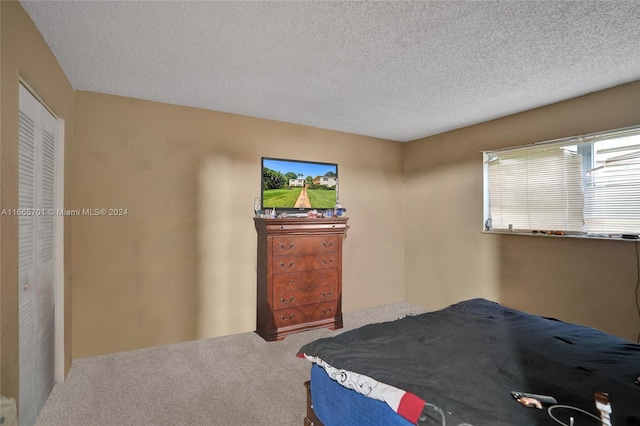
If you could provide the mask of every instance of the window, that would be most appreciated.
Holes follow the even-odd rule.
[[[486,231],[548,232],[593,236],[616,236],[629,234],[640,235],[640,127],[630,128],[556,140],[484,153],[484,184],[485,213],[484,222]]]

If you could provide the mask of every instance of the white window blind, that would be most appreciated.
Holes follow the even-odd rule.
[[[493,228],[507,229],[511,226],[515,229],[544,230],[581,231],[583,227],[583,205],[582,156],[577,153],[574,145],[565,142],[540,145],[532,145],[521,148],[491,153],[488,158],[491,224]]]
[[[593,168],[587,171],[585,178],[585,231],[592,233],[629,234],[640,234],[640,128],[634,130],[611,135],[596,139],[593,143],[594,161]]]
[[[561,231],[588,235],[593,234],[610,236],[629,234],[640,235],[640,126],[495,151],[485,152],[485,228],[497,230],[512,229],[516,231]]]

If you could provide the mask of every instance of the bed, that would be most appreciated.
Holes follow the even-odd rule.
[[[487,425],[601,425],[601,412],[596,408],[609,409],[612,426],[640,425],[640,345],[591,328],[525,313],[484,299],[473,299],[452,305],[442,310],[369,325],[306,344],[298,351],[298,356],[311,361],[310,398],[305,424],[332,426]],[[520,392],[553,397],[555,401],[518,399],[511,392]],[[606,397],[596,405],[595,394]]]

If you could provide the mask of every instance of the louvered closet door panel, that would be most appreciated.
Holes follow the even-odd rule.
[[[36,297],[35,216],[21,213],[18,217],[19,231],[19,289],[19,417],[21,425],[31,425],[35,422],[38,410],[36,396],[36,356],[37,346],[36,337],[37,315]],[[38,125],[38,106],[30,94],[20,86],[19,137],[18,156],[19,178],[18,208],[25,212],[36,207],[36,172],[37,168],[35,150],[39,132]]]
[[[36,383],[37,389],[36,400],[39,408],[43,407],[54,385],[54,351],[55,345],[54,336],[54,300],[53,283],[46,282],[44,286],[38,290],[38,301],[37,305],[39,314],[38,317],[37,328],[38,346],[36,364]]]
[[[18,161],[19,175],[19,198],[18,203],[19,209],[31,209],[35,207],[35,149],[34,145],[35,141],[35,123],[33,119],[20,110],[19,117],[19,157]],[[27,215],[18,215],[19,229],[19,254],[20,270],[32,268],[34,264],[34,231],[35,217]]]
[[[55,150],[56,146],[54,134],[44,127],[43,132],[41,156],[41,173],[39,179],[39,198],[38,206],[44,211],[53,211],[54,206],[55,172],[56,153]],[[53,260],[54,236],[54,216],[51,214],[38,215],[40,222],[40,232],[39,236],[40,242],[40,260],[47,262]]]
[[[19,332],[19,342],[20,348],[19,361],[20,365],[19,372],[19,420],[21,426],[34,425],[38,412],[36,397],[36,383],[35,350],[36,344],[35,321],[36,311],[33,297],[27,302],[20,303],[19,318],[20,325]]]
[[[37,399],[39,407],[43,406],[54,384],[54,315],[55,309],[54,296],[54,217],[51,213],[37,215],[37,236],[38,288],[37,296],[38,302],[38,351],[36,384],[38,390]],[[55,187],[56,141],[57,121],[44,107],[41,112],[42,132],[42,139],[39,152],[40,162],[39,174],[36,182],[37,186],[37,206],[41,211],[48,212],[54,210]]]

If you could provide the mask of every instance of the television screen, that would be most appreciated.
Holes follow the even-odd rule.
[[[334,207],[338,198],[338,164],[271,158],[262,157],[262,209],[268,209],[273,208],[284,211],[322,209],[329,209]]]

